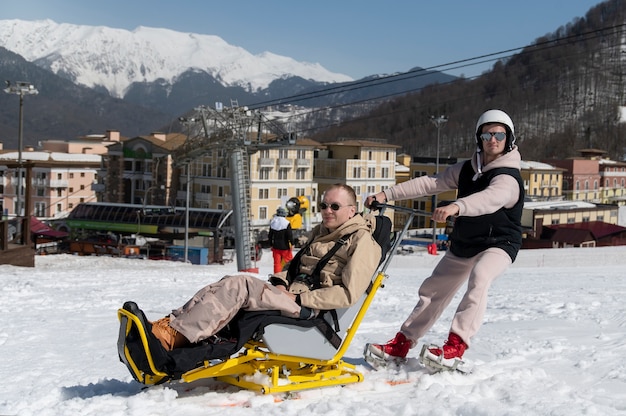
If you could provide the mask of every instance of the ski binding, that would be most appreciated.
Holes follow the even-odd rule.
[[[468,374],[472,371],[471,367],[462,360],[457,358],[451,359],[445,359],[442,355],[436,356],[429,352],[429,349],[436,348],[441,348],[433,344],[428,345],[424,344],[419,357],[419,362],[426,367],[436,372],[451,371],[455,371],[464,374]]]
[[[404,358],[392,357],[377,349],[372,346],[374,345],[368,342],[365,346],[363,354],[365,360],[369,365],[375,369],[377,369],[391,365],[402,365],[408,361]]]

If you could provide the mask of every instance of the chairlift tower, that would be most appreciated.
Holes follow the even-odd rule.
[[[188,170],[192,161],[206,154],[210,151],[220,149],[226,151],[230,166],[230,175],[232,199],[232,212],[234,225],[237,266],[239,271],[255,271],[252,265],[254,249],[250,220],[250,177],[249,156],[264,148],[294,145],[296,137],[294,133],[287,132],[277,123],[267,118],[263,113],[239,106],[237,100],[231,100],[231,107],[226,107],[219,103],[213,108],[202,106],[194,109],[194,115],[178,119],[187,126],[187,140],[172,154],[174,166],[178,167],[186,165]],[[189,189],[189,179],[186,187]]]

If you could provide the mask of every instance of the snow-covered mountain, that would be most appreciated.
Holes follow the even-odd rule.
[[[192,72],[205,73],[211,76],[227,87],[238,86],[249,92],[256,92],[267,87],[273,81],[294,76],[323,83],[347,82],[353,80],[346,75],[330,72],[317,63],[299,62],[291,58],[267,52],[254,55],[242,48],[228,44],[217,36],[178,32],[166,29],[139,27],[132,31],[101,26],[89,26],[58,23],[51,20],[28,21],[18,20],[0,20],[0,45],[34,63],[78,84],[97,89],[106,89],[112,96],[122,98],[134,83],[156,83],[174,85],[181,74]]]

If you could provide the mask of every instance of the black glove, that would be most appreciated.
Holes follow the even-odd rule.
[[[315,316],[315,312],[311,309],[307,307],[302,306],[300,312],[300,314],[299,318],[302,319],[306,320],[313,319]]]
[[[276,276],[270,275],[269,280],[270,284],[271,284],[274,286],[283,286],[283,287],[287,288],[287,286],[286,282]]]

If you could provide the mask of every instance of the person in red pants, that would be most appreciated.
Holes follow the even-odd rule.
[[[292,248],[294,244],[293,233],[290,223],[286,218],[287,212],[285,208],[279,207],[277,210],[275,215],[270,222],[269,240],[273,256],[274,264],[274,273],[280,272],[293,258]]]

